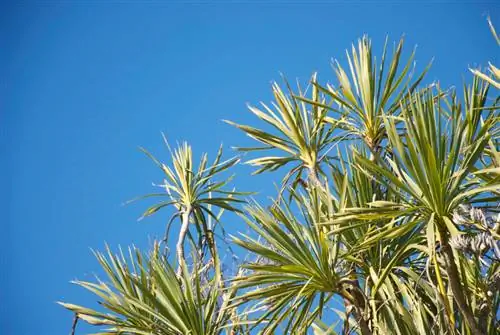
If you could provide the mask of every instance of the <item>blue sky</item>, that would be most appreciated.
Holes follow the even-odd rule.
[[[0,332],[4,334],[35,334],[48,335],[69,333],[72,315],[54,303],[59,300],[93,305],[94,297],[68,282],[73,279],[91,280],[98,267],[89,248],[102,249],[105,241],[112,246],[134,244],[145,247],[150,239],[163,233],[167,212],[137,223],[138,218],[147,203],[122,206],[123,201],[154,190],[150,183],[161,181],[161,173],[136,149],[140,144],[164,159],[169,159],[159,132],[164,131],[171,142],[188,140],[198,155],[206,151],[213,156],[221,142],[227,147],[249,143],[243,135],[220,120],[229,119],[244,123],[255,122],[244,104],[270,100],[270,84],[282,72],[290,79],[300,78],[304,83],[313,71],[319,71],[320,80],[334,80],[329,61],[333,57],[345,61],[344,50],[366,32],[379,50],[387,33],[392,41],[405,34],[407,52],[417,43],[417,66],[421,68],[434,56],[434,63],[426,82],[439,79],[442,86],[461,85],[463,78],[470,78],[467,67],[498,60],[498,50],[486,24],[487,13],[500,28],[500,6],[492,1],[440,2],[338,2],[274,1],[270,4],[245,2],[209,4],[152,1],[142,5],[129,1],[116,1],[106,4],[95,1],[42,1],[34,3],[2,4],[0,10],[0,148],[2,155],[1,175],[3,220],[0,246],[2,271],[0,275]],[[236,182],[238,189],[262,192],[260,197],[273,194],[273,176],[267,175],[250,179],[248,167],[238,167]],[[225,226],[231,232],[246,230],[241,220],[231,219]]]

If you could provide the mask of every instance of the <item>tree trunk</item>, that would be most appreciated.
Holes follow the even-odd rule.
[[[454,258],[453,252],[450,246],[444,232],[440,235],[443,236],[442,246],[441,248],[445,257],[446,271],[447,271],[449,284],[454,297],[454,299],[467,324],[474,335],[485,335],[485,332],[481,331],[476,322],[474,315],[463,294],[463,288],[460,282],[460,278],[456,264]]]
[[[317,172],[315,168],[309,168],[308,181],[309,179],[310,185],[311,186],[322,187],[321,183],[318,177]]]
[[[355,290],[354,289],[353,294],[353,295],[356,307],[354,310],[353,314],[356,320],[360,327],[362,334],[363,335],[372,335],[372,331],[369,327],[367,320],[365,319],[362,311],[365,310],[365,301],[363,297]],[[357,288],[360,289],[358,281],[356,279]]]
[[[186,207],[183,212],[181,216],[182,225],[179,233],[179,237],[176,248],[177,258],[178,262],[177,277],[181,277],[183,269],[185,266],[184,243],[189,227],[189,219],[191,212],[191,207]]]
[[[214,268],[215,274],[215,278],[220,288],[224,287],[222,278],[222,274],[221,267],[219,259],[218,254],[216,243],[213,232],[214,231],[211,230],[207,231],[207,242],[209,246],[210,251],[212,260],[212,264]]]
[[[371,335],[373,334],[368,325],[368,324],[364,318],[356,312],[354,312],[354,315],[360,327],[362,335]]]
[[[352,280],[354,289],[350,289],[344,288],[344,289],[341,295],[343,298],[345,308],[347,312],[352,309],[352,313],[361,331],[362,335],[372,335],[373,333],[369,326],[369,325],[362,312],[365,308],[365,298],[356,290],[360,290],[358,279]]]

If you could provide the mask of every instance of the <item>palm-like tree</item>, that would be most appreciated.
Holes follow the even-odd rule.
[[[270,127],[261,129],[228,121],[265,146],[239,150],[270,153],[247,161],[257,167],[256,173],[287,169],[277,199],[268,208],[255,203],[242,209],[236,207],[244,193],[225,189],[232,177],[218,181],[220,174],[238,163],[237,157],[221,163],[222,149],[211,166],[205,154],[195,169],[190,146],[184,144],[172,152],[172,164],[166,165],[144,150],[165,174],[164,193],[148,195],[167,199],[148,208],[142,216],[149,216],[164,207],[173,207],[175,212],[166,229],[178,218],[181,224],[177,248],[177,275],[156,246],[147,258],[132,249],[129,263],[123,256],[96,254],[110,281],[76,282],[100,297],[110,315],[71,304],[62,304],[90,323],[109,326],[111,334],[246,334],[254,333],[321,334],[497,334],[500,330],[497,312],[500,305],[500,222],[494,217],[500,210],[499,98],[490,96],[496,85],[479,74],[464,88],[462,100],[454,90],[442,91],[437,85],[419,88],[428,67],[412,80],[413,53],[402,66],[402,40],[397,44],[390,60],[386,60],[386,46],[378,64],[373,56],[371,42],[364,36],[348,55],[348,72],[336,61],[334,68],[338,85],[321,85],[313,74],[310,89],[284,90],[273,83],[274,102],[261,108],[250,107],[250,111]],[[249,253],[237,275],[224,282],[213,232],[223,210],[237,212],[252,232],[234,238],[234,243]],[[184,245],[191,224],[198,232],[200,249],[208,245],[211,259],[194,255],[191,265],[185,258]],[[327,326],[325,315],[338,316],[338,322]],[[290,197],[280,196],[287,187]]]
[[[172,152],[166,140],[164,140],[171,153],[171,167],[161,162],[147,151],[142,149],[156,164],[165,175],[164,184],[165,193],[149,194],[143,197],[159,197],[168,199],[150,207],[144,212],[143,217],[150,216],[162,208],[169,206],[175,207],[175,212],[168,224],[166,238],[171,224],[176,218],[180,218],[181,224],[176,250],[179,267],[177,271],[179,276],[182,272],[181,268],[185,262],[184,245],[191,221],[207,243],[212,256],[212,261],[217,272],[220,270],[216,253],[215,239],[213,230],[216,225],[207,224],[213,220],[219,221],[220,213],[213,213],[214,207],[235,212],[241,211],[233,205],[244,202],[238,197],[246,193],[223,189],[230,181],[232,177],[218,181],[214,180],[218,175],[238,163],[239,158],[232,158],[221,162],[222,152],[221,146],[214,161],[209,166],[207,154],[203,154],[198,167],[194,166],[191,146],[184,143]],[[201,250],[204,246],[198,245]]]
[[[361,156],[356,157],[357,167],[368,175],[373,176],[383,185],[399,196],[400,204],[376,201],[371,204],[377,209],[353,210],[349,219],[374,219],[380,216],[380,210],[387,211],[383,214],[398,218],[409,217],[414,225],[426,233],[429,256],[436,266],[442,299],[446,302],[446,293],[437,263],[436,248],[439,247],[440,253],[444,258],[448,282],[456,303],[472,332],[480,334],[477,322],[466,300],[454,254],[448,241],[455,236],[462,234],[460,227],[453,220],[453,214],[460,205],[481,203],[485,210],[491,209],[498,205],[500,185],[497,179],[485,183],[474,176],[480,163],[480,158],[491,137],[491,130],[497,119],[491,110],[482,115],[481,122],[473,123],[467,116],[473,113],[481,113],[481,109],[477,108],[463,112],[454,97],[451,102],[443,101],[430,91],[423,96],[416,93],[403,111],[399,120],[384,115],[385,126],[388,133],[391,156],[377,162],[371,161]],[[454,316],[448,303],[447,309],[449,321],[453,325]],[[395,123],[403,121],[403,136]],[[449,115],[451,122],[446,122],[445,115]],[[380,235],[387,234],[384,230]]]
[[[323,306],[336,294],[357,304],[363,302],[359,301],[360,292],[350,293],[346,286],[352,282],[346,277],[342,264],[342,258],[338,248],[338,244],[332,243],[333,237],[329,236],[319,227],[314,225],[315,220],[314,203],[303,207],[305,199],[298,196],[297,200],[303,212],[304,222],[300,222],[288,204],[277,205],[267,209],[257,206],[246,207],[248,215],[245,219],[254,232],[258,233],[259,239],[254,239],[248,236],[243,239],[235,238],[235,243],[246,249],[256,256],[256,261],[242,266],[250,272],[233,280],[233,288],[251,290],[237,297],[235,306],[244,302],[258,300],[258,305],[265,310],[256,322],[268,321],[263,334],[274,334],[278,326],[288,319],[283,333],[304,333],[316,318],[321,315]]]
[[[335,181],[333,194],[321,189],[314,190],[306,196],[294,195],[297,210],[292,210],[286,202],[272,206],[268,210],[255,206],[245,209],[249,216],[245,220],[259,238],[247,236],[234,242],[249,251],[255,256],[256,261],[243,266],[251,272],[234,280],[234,288],[252,290],[235,298],[237,304],[257,300],[260,307],[265,306],[266,310],[256,322],[268,320],[264,333],[272,333],[287,320],[284,329],[293,333],[305,333],[309,326],[317,325],[329,302],[339,296],[345,303],[346,313],[339,313],[344,320],[344,329],[346,333],[351,329],[359,330],[362,334],[386,334],[397,329],[402,335],[418,329],[425,335],[425,330],[434,328],[433,317],[438,314],[439,308],[431,299],[421,299],[415,288],[418,282],[419,289],[433,292],[430,285],[423,285],[419,279],[421,256],[407,262],[418,251],[415,247],[423,242],[423,237],[415,233],[413,222],[401,228],[380,212],[378,218],[372,218],[371,224],[346,218],[347,213],[352,214],[354,207],[366,207],[371,200],[373,182],[360,171],[353,171],[352,180],[344,166],[335,171],[332,177]],[[384,236],[379,233],[382,224],[391,225],[394,229]],[[303,219],[298,219],[299,211]]]
[[[106,327],[99,334],[140,334],[177,335],[186,334],[211,335],[222,334],[226,327],[231,328],[230,322],[234,315],[233,311],[228,306],[231,296],[231,292],[220,297],[217,280],[204,281],[203,267],[195,266],[190,272],[186,267],[178,277],[160,251],[157,243],[152,253],[146,256],[135,248],[128,249],[128,260],[121,249],[119,255],[114,255],[108,248],[105,254],[96,251],[95,255],[108,278],[109,283],[98,279],[96,283],[92,282],[77,281],[73,282],[101,298],[101,305],[112,313],[106,313],[73,304],[59,303],[72,311],[81,319],[93,325]]]
[[[381,144],[386,137],[386,131],[382,117],[383,112],[387,115],[397,115],[407,96],[415,91],[429,69],[430,63],[416,79],[412,81],[414,74],[413,64],[415,52],[414,50],[401,69],[402,62],[403,40],[401,39],[395,48],[390,59],[387,59],[387,39],[385,44],[379,64],[373,55],[371,40],[365,35],[358,43],[357,48],[353,45],[350,53],[346,51],[349,71],[347,70],[337,61],[332,64],[338,81],[338,87],[330,84],[323,86],[313,80],[313,85],[334,102],[329,106],[323,106],[333,112],[333,116],[329,116],[325,119],[342,129],[344,134],[343,138],[356,140],[360,140],[365,144],[372,154],[376,154],[382,149]],[[315,100],[303,99],[313,105],[320,105]]]
[[[242,151],[279,151],[282,156],[266,156],[248,160],[248,164],[259,167],[256,174],[268,171],[273,171],[288,165],[293,165],[282,181],[282,185],[286,186],[291,178],[293,190],[302,181],[302,176],[311,179],[314,184],[318,184],[320,175],[325,176],[325,166],[331,158],[329,154],[331,144],[338,139],[332,135],[336,127],[334,123],[330,125],[326,122],[328,107],[327,101],[316,86],[312,85],[310,97],[307,99],[316,103],[309,105],[304,102],[304,95],[308,92],[303,92],[299,85],[297,97],[287,82],[288,96],[278,84],[274,82],[272,89],[275,100],[272,104],[272,108],[262,102],[263,110],[249,105],[250,111],[260,119],[269,125],[271,130],[264,130],[245,125],[241,125],[230,121],[226,122],[237,127],[245,132],[248,136],[265,145],[265,147],[238,148]],[[311,78],[312,82],[316,82],[316,73]]]

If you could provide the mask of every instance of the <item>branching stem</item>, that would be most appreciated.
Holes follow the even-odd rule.
[[[191,212],[191,207],[187,206],[184,210],[181,215],[181,221],[182,223],[179,234],[179,237],[176,248],[178,264],[177,275],[179,278],[182,274],[183,269],[186,265],[184,251],[184,243],[187,233],[189,229],[189,220]]]

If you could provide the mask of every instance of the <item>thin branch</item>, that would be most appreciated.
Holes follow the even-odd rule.
[[[77,325],[79,318],[77,313],[75,313],[73,321],[71,330],[70,335],[75,335]]]

